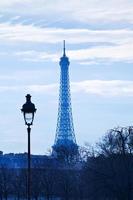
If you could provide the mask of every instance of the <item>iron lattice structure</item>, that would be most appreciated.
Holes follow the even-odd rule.
[[[65,150],[72,152],[70,153],[77,151],[78,147],[76,143],[76,140],[74,131],[73,118],[72,114],[71,97],[70,92],[69,73],[69,67],[70,63],[65,51],[65,40],[64,42],[63,55],[60,59],[60,63],[59,63],[61,68],[60,77],[60,84],[59,97],[58,116],[57,122],[56,135],[54,144],[53,148],[56,152],[61,149],[64,148],[65,148]]]

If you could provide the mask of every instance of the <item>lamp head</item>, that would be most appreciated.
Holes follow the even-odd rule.
[[[21,110],[23,113],[25,124],[29,126],[33,124],[34,116],[34,115],[36,111],[35,105],[31,102],[31,96],[32,95],[28,94],[26,96],[26,103],[23,105]]]

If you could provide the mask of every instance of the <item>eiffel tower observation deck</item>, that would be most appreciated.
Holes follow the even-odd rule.
[[[74,129],[72,112],[71,99],[70,89],[69,76],[69,67],[70,63],[68,58],[66,55],[65,45],[65,41],[64,40],[63,51],[63,55],[60,59],[60,67],[61,71],[60,76],[60,81],[59,98],[58,115],[56,133],[55,140],[53,148],[53,151],[63,156],[69,155],[73,156],[71,155],[77,154],[78,150],[78,146],[76,142],[76,139]],[[65,154],[67,155],[62,155]]]

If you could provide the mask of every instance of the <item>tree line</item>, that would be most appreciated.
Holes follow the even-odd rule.
[[[133,200],[133,127],[119,127],[114,129],[109,130],[103,138],[97,143],[95,147],[85,147],[79,148],[79,157],[78,161],[74,162],[65,163],[61,165],[57,165],[47,164],[49,165],[34,166],[31,171],[31,195],[32,199],[38,200],[41,198],[49,200],[54,199],[58,197],[63,200]],[[0,199],[2,200],[12,198],[18,200],[22,199],[26,199],[27,189],[27,169],[14,169],[6,168],[6,166],[1,166],[0,171]]]

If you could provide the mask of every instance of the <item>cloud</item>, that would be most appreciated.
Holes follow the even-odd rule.
[[[133,57],[131,52],[133,51],[133,30],[129,29],[103,30],[93,30],[85,28],[75,28],[43,27],[34,25],[29,18],[22,19],[20,15],[14,15],[10,20],[6,22],[0,23],[0,40],[1,44],[8,45],[15,44],[20,45],[20,47],[25,45],[25,50],[17,52],[11,52],[10,55],[16,56],[26,61],[37,62],[46,60],[57,61],[60,56],[57,53],[45,52],[27,49],[28,45],[26,44],[32,45],[34,42],[34,47],[43,44],[48,45],[60,43],[66,38],[67,44],[71,44],[72,50],[68,50],[68,55],[71,60],[78,60],[82,64],[97,64],[102,61],[102,62],[118,61],[131,62],[133,61]],[[110,6],[110,10],[104,11],[106,13],[112,12],[114,10],[119,6],[118,2],[121,2],[121,10],[119,9],[116,16],[122,12],[126,13],[127,16],[127,11],[132,10],[130,3],[125,1],[117,0],[116,2],[108,3],[104,2],[99,5],[104,5],[103,10],[106,7]],[[14,8],[14,6],[18,6],[27,4],[29,6],[33,6],[37,3],[33,0],[23,1],[23,3],[18,0],[13,0],[9,4],[8,0],[3,3],[0,2],[0,4],[4,9],[4,7]],[[77,8],[81,5],[81,9],[80,14],[83,15],[82,10],[88,2],[80,4],[80,1],[77,1]],[[69,7],[63,7],[64,10],[69,10],[71,6],[75,5],[76,1],[72,0],[74,1],[68,3]],[[48,9],[54,8],[54,4],[45,2]],[[90,0],[90,7],[86,9],[94,8],[96,1],[92,2]],[[95,13],[91,12],[90,15],[86,13],[85,16],[92,16]],[[39,9],[43,3],[39,0]],[[99,12],[100,7],[95,10],[95,11]],[[27,25],[23,23],[26,19],[27,24],[29,22]],[[56,0],[57,4],[60,2],[60,0]],[[2,56],[2,53],[6,53],[1,51],[0,55]],[[86,45],[85,48],[82,46],[80,45]],[[29,4],[33,1],[33,5]],[[72,15],[76,15],[72,11]],[[125,11],[123,10],[125,7]],[[114,6],[112,5],[117,4]]]
[[[20,19],[22,17],[18,15],[19,16],[15,16],[10,19],[10,23]]]
[[[75,83],[72,84],[72,91],[75,92],[83,92],[87,94],[92,94],[100,96],[108,97],[125,96],[133,96],[133,81],[117,80],[88,80],[84,81]]]
[[[40,70],[38,69],[24,69],[26,70],[22,69],[21,71],[21,69],[14,71],[10,70],[12,71],[6,71],[6,73],[1,73],[0,76],[0,86],[12,86],[15,82],[15,86],[16,84],[19,85],[27,84],[31,83],[29,84],[34,84],[39,82],[43,80],[44,83],[44,80],[47,81],[48,77],[52,76],[51,74],[51,70],[47,69],[49,68],[45,68]],[[13,87],[14,89],[14,86]]]
[[[50,94],[54,95],[56,90],[57,90],[58,86],[58,84],[51,84],[45,85],[41,85],[37,84],[39,85],[30,85],[16,86],[17,85],[13,86],[0,86],[0,92],[17,92],[19,91],[24,92],[28,92],[43,93]]]
[[[28,15],[33,16],[41,16],[46,19],[52,21],[62,18],[63,20],[70,21],[80,21],[84,23],[94,23],[103,22],[101,23],[117,22],[117,23],[121,21],[124,22],[132,23],[133,21],[133,2],[129,0],[114,0],[110,1],[104,0],[103,1],[99,0],[86,0],[82,1],[78,0],[54,0],[54,3],[53,1],[41,0],[35,1],[37,0],[3,0],[5,1],[0,1],[0,9],[1,11],[5,11],[9,13],[19,13],[26,16]],[[54,20],[53,18],[54,15]]]
[[[113,46],[105,46],[107,45],[101,46],[97,46],[89,48],[76,50],[69,50],[68,49],[67,54],[71,61],[72,60],[79,61],[81,65],[96,65],[100,63],[115,62],[119,61],[124,62],[132,63],[133,61],[133,53],[132,55],[133,49],[133,43],[129,44],[125,44]],[[60,55],[58,54],[54,54],[45,52],[37,51],[23,51],[19,52],[16,52],[12,54],[21,58],[20,59],[28,61],[36,62],[40,62],[46,60],[50,60],[54,62],[59,60]]]
[[[103,46],[95,47],[88,49],[82,49],[78,50],[70,51],[69,52],[70,55],[72,60],[86,60],[91,59],[95,61],[96,59],[103,60],[103,62],[108,61],[108,62],[113,61],[113,62],[116,61],[133,62],[133,53],[132,55],[133,49],[133,44],[122,44],[124,45],[112,46]],[[86,63],[82,63],[80,64],[84,64]],[[90,63],[93,64],[95,63]],[[97,61],[98,63],[98,60]]]
[[[125,97],[129,96],[133,96],[133,81],[117,80],[85,80],[87,81],[76,82],[72,82],[71,85],[71,89],[72,93],[80,93],[91,94],[99,96],[108,97],[114,97],[125,96]],[[48,85],[34,85],[27,87],[33,92],[50,93],[54,93],[54,94],[58,93],[58,84],[50,84]]]
[[[18,57],[25,61],[37,62],[41,62],[45,60],[58,61],[59,59],[59,55],[57,54],[52,54],[45,52],[40,52],[42,51],[38,52],[40,51],[30,50],[32,51],[25,51],[13,52],[14,57],[15,56],[19,56]]]
[[[47,85],[30,85],[24,88],[32,92],[43,93],[55,94],[56,90],[57,92],[58,84],[51,84]]]
[[[96,61],[97,60],[93,61],[95,60],[88,60],[90,61],[86,61],[80,62],[80,65],[88,65],[86,66],[92,65],[96,65],[100,64],[101,61],[100,60]],[[104,62],[105,62],[105,61],[104,60]]]
[[[34,42],[42,42],[46,43],[53,44],[60,42],[64,39],[66,39],[67,43],[74,44],[89,43],[107,43],[113,45],[133,42],[133,30],[126,29],[110,30],[97,30],[83,29],[79,29],[53,28],[45,27],[43,28],[35,26],[31,24],[25,25],[20,23],[14,24],[7,22],[5,23],[0,23],[0,40],[6,42]]]
[[[105,97],[132,97],[133,95],[133,81],[117,80],[87,80],[83,81],[77,82],[72,82],[71,85],[71,91],[73,94],[77,94],[79,95],[82,93],[90,95],[93,95]],[[56,83],[52,84],[41,85],[39,84],[35,85],[16,86],[1,86],[0,88],[0,92],[15,91],[19,91],[30,92],[53,95],[58,95],[59,85]]]
[[[90,62],[90,58],[94,62],[96,62],[95,59],[103,60],[105,59],[109,61],[119,61],[132,62],[133,60],[132,51],[133,53],[133,30],[126,29],[116,30],[100,30],[78,29],[74,29],[52,28],[46,28],[37,27],[31,24],[27,25],[22,24],[0,23],[0,39],[1,43],[5,43],[9,45],[12,43],[23,44],[31,43],[35,43],[55,44],[61,42],[64,38],[67,40],[67,44],[78,45],[75,50],[73,45],[73,50],[68,50],[67,53],[71,60],[86,61]],[[24,60],[32,61],[36,62],[40,61],[47,60],[57,61],[60,56],[56,53],[38,51],[34,50],[30,50],[26,49],[27,50],[15,52],[11,52],[10,55],[17,56]],[[81,49],[80,44],[88,44],[88,47]],[[83,64],[84,62],[80,63]]]
[[[76,20],[77,19],[82,22],[91,23],[93,22],[94,23],[102,22],[102,24],[111,23],[121,23],[119,22],[126,23],[133,23],[133,2],[132,2],[128,0],[127,1],[123,0],[119,0],[105,1],[107,0],[102,1],[98,0],[99,1],[88,1],[88,6],[87,4],[87,0],[86,1],[86,7],[87,8],[83,7],[76,12],[73,12],[73,18],[74,16]],[[84,5],[85,7],[85,4]]]

